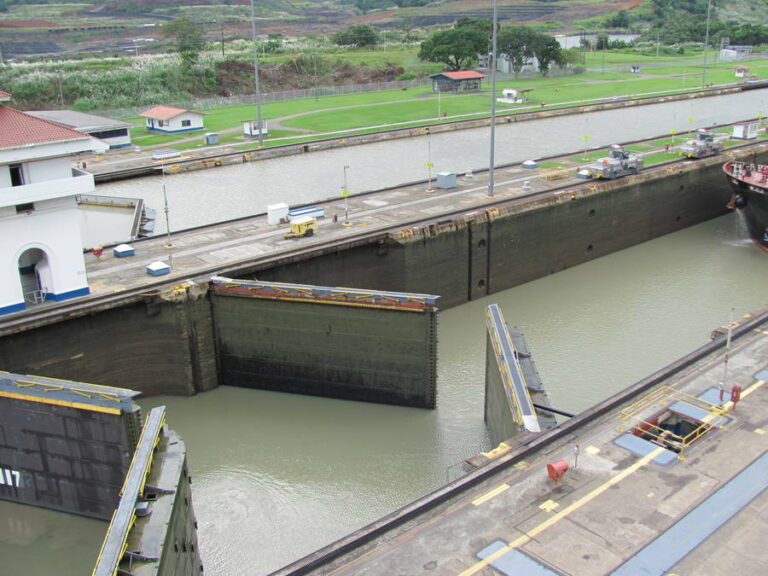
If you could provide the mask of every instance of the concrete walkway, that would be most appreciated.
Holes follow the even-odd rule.
[[[764,354],[768,341],[765,324],[735,341],[729,355],[729,379],[726,389],[738,384],[743,391],[737,407],[727,400],[722,407],[697,398],[714,399],[722,373],[723,351],[719,348],[679,374],[668,377],[631,404],[626,404],[579,428],[576,432],[523,457],[511,456],[504,470],[399,528],[393,528],[361,546],[346,547],[340,557],[324,563],[322,556],[341,546],[341,541],[274,574],[323,574],[369,576],[400,574],[540,576],[562,574],[581,576],[687,574],[702,576],[768,573],[768,560],[761,541],[768,530],[768,419],[768,362]],[[669,410],[675,402],[708,407],[700,425],[726,411],[726,420],[689,445],[680,455],[650,441],[643,455],[618,446],[617,439]],[[564,460],[570,468],[558,483],[547,478],[547,464]],[[670,452],[673,456],[665,466],[653,461],[660,452]]]

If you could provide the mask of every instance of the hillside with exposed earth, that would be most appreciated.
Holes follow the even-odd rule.
[[[163,23],[185,15],[202,25],[209,40],[221,39],[227,41],[251,36],[251,0],[232,0],[221,2],[210,0],[144,0],[96,2],[72,4],[32,5],[9,0],[0,0],[0,7],[6,5],[6,12],[0,12],[0,48],[5,58],[57,53],[63,54],[89,51],[112,52],[130,51],[138,40],[160,43],[163,39],[161,28]],[[365,0],[258,0],[254,3],[257,34],[279,34],[285,37],[300,37],[312,35],[329,35],[352,24],[367,24],[383,31],[398,31],[438,26],[447,27],[461,17],[492,18],[492,4],[491,0],[450,0],[429,2],[422,6],[407,6],[408,0],[392,0],[386,10],[361,10],[356,5],[365,6]],[[574,21],[635,9],[643,0],[632,0],[621,2],[589,1],[575,3],[568,0],[498,0],[499,19],[502,23],[536,24],[568,30]]]

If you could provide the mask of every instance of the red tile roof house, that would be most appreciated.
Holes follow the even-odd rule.
[[[106,144],[87,135],[56,123],[35,117],[5,105],[11,95],[0,90],[0,279],[0,315],[23,311],[27,306],[49,301],[59,301],[86,295],[89,291],[83,254],[76,195],[93,194],[95,188],[93,175],[71,166],[73,160],[78,153],[107,150]]]
[[[167,133],[174,133],[200,130],[204,128],[203,119],[204,113],[162,105],[159,105],[138,115],[146,119],[146,129],[152,131],[157,131]]]
[[[455,92],[476,91],[480,90],[482,81],[485,75],[476,71],[469,70],[465,71],[443,72],[429,76],[433,83],[433,92]]]

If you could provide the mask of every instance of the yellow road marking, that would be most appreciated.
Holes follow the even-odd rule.
[[[478,506],[509,489],[511,487],[507,484],[502,484],[484,495],[472,501],[472,505]]]
[[[666,449],[659,447],[643,457],[581,498],[575,501],[557,513],[514,540],[508,543],[492,554],[460,573],[459,576],[472,576],[508,552],[527,543],[546,530],[579,509],[583,506],[649,463]],[[742,399],[761,387],[766,381],[759,380],[741,393]],[[729,409],[730,401],[723,406]],[[716,416],[716,413],[709,416]]]
[[[551,511],[559,507],[559,503],[551,499],[546,501],[539,505],[539,508],[545,511]]]
[[[586,448],[585,447],[585,452],[595,455],[599,453],[600,452],[600,448],[591,445]]]
[[[659,447],[640,459],[624,470],[579,499],[569,505],[543,522],[533,528],[523,535],[514,540],[459,574],[459,576],[472,576],[508,552],[527,543],[538,535],[583,506],[607,490],[646,465],[663,452],[663,448]]]

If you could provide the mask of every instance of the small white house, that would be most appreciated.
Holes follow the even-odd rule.
[[[146,119],[146,129],[152,131],[157,131],[167,133],[175,133],[199,130],[204,129],[204,124],[203,119],[205,114],[199,112],[162,105],[159,105],[138,115]]]
[[[732,138],[736,139],[749,140],[754,139],[757,137],[759,130],[759,125],[758,121],[748,121],[739,123],[733,125]]]
[[[93,175],[71,166],[74,155],[85,152],[103,152],[108,148],[106,144],[65,126],[32,116],[4,105],[10,98],[10,94],[0,91],[0,279],[0,315],[24,310],[27,306],[49,301],[60,301],[89,294],[89,290],[82,247],[76,196],[94,193],[95,187]]]
[[[744,60],[748,59],[752,51],[752,46],[736,46],[730,45],[722,48],[720,52],[720,61],[729,61]]]

